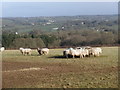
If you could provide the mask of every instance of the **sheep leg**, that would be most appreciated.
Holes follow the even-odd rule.
[[[66,58],[68,58],[68,55],[66,55]]]
[[[80,55],[81,58],[83,58],[83,55]]]
[[[29,55],[31,55],[31,52],[29,52]]]
[[[99,56],[99,52],[98,55],[96,56]]]
[[[44,53],[45,56],[47,54],[45,50]]]
[[[23,52],[24,57],[25,56],[25,52]]]
[[[73,57],[74,59],[74,54]]]

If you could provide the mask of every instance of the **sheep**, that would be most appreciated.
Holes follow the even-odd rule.
[[[82,49],[82,47],[77,47],[74,49]]]
[[[102,53],[102,49],[100,48],[96,48],[98,51],[100,55]]]
[[[37,50],[40,55],[47,55],[49,53],[49,49],[47,48],[41,48],[43,49],[38,48]]]
[[[94,56],[100,56],[98,55],[102,53],[102,49],[100,48],[93,48],[89,46],[87,46],[83,48],[85,49],[86,51],[87,49],[89,54],[87,56],[93,55]]]
[[[22,54],[25,55],[31,55],[31,49],[29,48],[21,48],[19,49]]]
[[[69,57],[67,56],[72,56],[74,58],[76,56],[80,56],[78,57],[83,58],[83,52],[82,48],[78,48],[72,49],[74,48],[68,48],[69,49],[65,49],[63,52],[63,57],[64,55],[67,59]]]
[[[70,49],[69,54],[73,56],[73,58],[76,56],[80,56],[78,57],[83,58],[82,49],[76,49],[70,48],[69,51]]]
[[[81,51],[81,55],[84,57],[89,55],[89,52],[86,48],[82,47],[76,47],[75,50],[80,50]]]
[[[70,57],[70,53],[69,49],[65,49],[63,52],[63,57],[64,55],[67,59],[69,55]]]
[[[88,50],[88,55],[86,55],[90,57],[91,54],[92,56],[92,47],[88,46],[84,46],[86,47],[83,47],[83,49]]]
[[[2,52],[6,49],[3,47],[2,47],[0,48],[0,52]]]
[[[86,49],[82,49],[82,53],[83,57],[88,56],[89,56],[89,51]]]
[[[100,48],[92,48],[92,55],[94,56],[98,56],[102,53],[102,49]]]

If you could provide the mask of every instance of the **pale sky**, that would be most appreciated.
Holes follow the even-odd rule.
[[[2,2],[119,2],[120,0],[2,0]]]
[[[118,2],[14,2],[10,1],[12,2],[8,2],[4,0],[3,1],[5,2],[2,2],[2,16],[5,17],[28,17],[45,16],[66,16],[83,15],[105,15],[118,14]],[[93,1],[95,0],[90,0]],[[32,1],[34,0],[30,0]],[[113,1],[115,0],[111,0]]]

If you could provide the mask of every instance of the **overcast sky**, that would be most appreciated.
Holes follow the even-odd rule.
[[[45,16],[65,16],[82,15],[105,15],[118,14],[118,3],[116,2],[6,2],[2,3],[2,16],[5,17],[28,17]]]

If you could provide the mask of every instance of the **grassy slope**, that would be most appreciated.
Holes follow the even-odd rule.
[[[20,52],[17,50],[7,50],[4,52],[3,53],[3,71],[7,71],[10,70],[10,71],[14,70],[18,70],[26,68],[35,67],[43,68],[44,70],[23,71],[9,72],[3,72],[3,88],[12,87],[23,88],[47,88],[45,87],[52,88],[52,87],[55,88],[59,87],[68,88],[66,87],[73,88],[87,88],[91,87],[96,88],[116,88],[118,81],[117,83],[118,78],[117,74],[118,52],[117,53],[118,49],[117,47],[103,47],[103,52],[101,56],[99,57],[92,57],[88,58],[88,57],[81,59],[77,58],[73,59],[72,58],[66,59],[67,58],[62,58],[62,53],[63,49],[51,49],[49,55],[45,56],[38,56],[38,54],[36,50],[33,50],[32,55],[33,56],[22,56]]]

